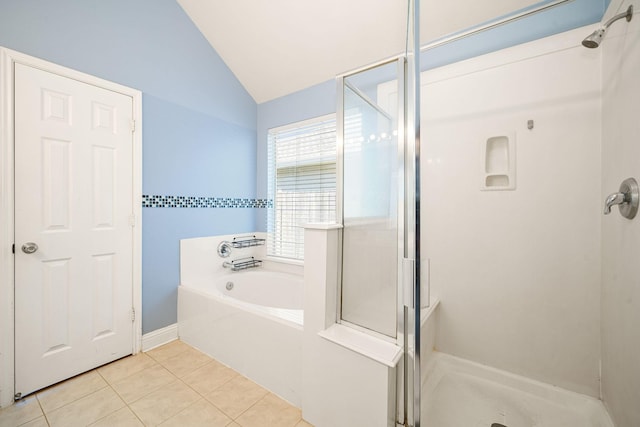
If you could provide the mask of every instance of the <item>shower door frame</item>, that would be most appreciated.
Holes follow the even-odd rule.
[[[397,267],[396,326],[396,338],[342,319],[342,261],[338,267],[338,288],[336,316],[336,323],[340,323],[388,342],[392,342],[403,347],[404,340],[402,335],[403,307],[404,292],[401,286],[402,280],[402,260],[405,246],[404,237],[404,214],[405,204],[404,183],[405,179],[404,174],[404,110],[405,56],[395,56],[357,69],[336,77],[338,102],[336,120],[337,151],[336,204],[336,217],[340,223],[344,225],[344,208],[343,204],[344,190],[344,88],[350,86],[346,84],[345,79],[351,76],[389,64],[396,63],[398,80],[397,125],[398,134],[397,139],[398,148],[397,157],[398,176],[397,215],[398,220],[397,225],[398,236],[397,245],[398,260]],[[344,228],[340,234],[339,251],[340,258],[342,260]]]
[[[416,260],[416,248],[420,248],[416,221],[419,216],[419,179],[419,118],[419,107],[410,104],[418,102],[419,94],[412,93],[413,87],[408,87],[409,83],[416,84],[416,77],[411,76],[411,68],[417,62],[404,55],[398,55],[340,75],[336,77],[338,102],[337,111],[337,152],[336,207],[338,220],[344,225],[343,187],[344,183],[344,90],[347,86],[345,79],[356,74],[396,62],[397,69],[397,170],[397,263],[396,334],[395,339],[382,333],[365,328],[342,319],[342,261],[338,266],[338,288],[336,318],[336,323],[340,323],[383,340],[390,341],[403,348],[403,356],[397,366],[396,387],[396,421],[399,425],[420,426],[420,335],[419,331],[420,317],[420,279],[420,262]],[[339,249],[342,260],[344,230],[341,231]]]

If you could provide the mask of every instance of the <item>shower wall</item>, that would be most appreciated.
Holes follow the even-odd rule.
[[[630,221],[618,215],[618,209],[614,208],[611,214],[602,218],[602,385],[603,399],[618,427],[640,426],[640,326],[640,274],[638,267],[640,256],[640,216]],[[602,185],[601,201],[608,194],[617,191],[621,181],[629,176],[640,180],[640,121],[638,115],[640,108],[640,82],[638,78],[640,67],[640,17],[637,12],[631,22],[612,26],[601,46],[603,58],[602,65],[603,80]],[[604,19],[626,8],[630,2],[614,1]]]
[[[600,197],[600,52],[581,48],[580,40],[592,30],[589,26],[423,73],[422,103],[423,239],[426,255],[431,261],[431,294],[441,299],[436,346],[438,350],[593,396],[599,395],[600,321],[600,223],[602,207]],[[482,191],[485,180],[484,149],[489,138],[508,137],[510,150],[515,149],[515,190]]]

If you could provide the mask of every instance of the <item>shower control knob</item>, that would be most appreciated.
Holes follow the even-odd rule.
[[[23,244],[21,250],[26,254],[31,254],[35,253],[38,249],[38,245],[36,243],[30,242],[26,242],[28,243]]]
[[[625,179],[620,186],[619,191],[611,194],[606,198],[604,212],[605,215],[610,213],[613,206],[618,205],[620,213],[622,216],[628,219],[633,219],[637,213],[640,200],[639,189],[638,184],[634,178]]]

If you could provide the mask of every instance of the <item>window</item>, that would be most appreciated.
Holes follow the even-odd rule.
[[[304,260],[304,223],[330,223],[336,221],[336,122],[334,114],[269,130],[268,135],[268,198],[273,201],[273,206],[269,208],[267,218],[268,242],[267,255],[300,260]]]

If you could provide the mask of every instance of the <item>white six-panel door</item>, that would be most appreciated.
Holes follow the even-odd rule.
[[[133,266],[133,199],[132,130],[133,102],[132,97],[20,64],[15,65],[15,392],[24,395],[116,359],[132,353],[133,343],[132,312]],[[29,255],[22,246],[33,242],[39,248]]]

